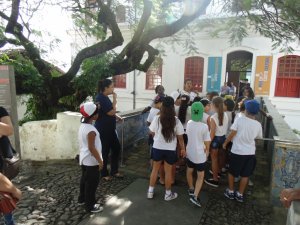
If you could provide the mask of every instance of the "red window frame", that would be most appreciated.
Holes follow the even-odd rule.
[[[114,86],[115,88],[119,88],[126,89],[126,74],[119,74],[121,75],[117,75],[113,76],[113,80]]]
[[[160,58],[156,58],[155,62],[151,65],[146,74],[146,90],[155,90],[155,87],[162,84],[162,68],[163,60]]]
[[[275,96],[280,97],[294,97],[299,98],[300,96],[300,56],[296,55],[288,55],[278,58],[277,73],[275,91]]]
[[[185,65],[184,80],[189,79],[192,81],[193,85],[193,90],[198,92],[202,92],[203,82],[204,61],[204,58],[199,56],[195,56],[193,57],[189,57],[185,59]]]

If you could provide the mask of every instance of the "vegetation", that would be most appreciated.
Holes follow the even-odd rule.
[[[87,1],[81,0],[60,1],[42,0],[12,0],[0,4],[0,49],[10,44],[22,50],[5,52],[1,55],[0,63],[15,65],[16,75],[17,93],[29,95],[27,119],[37,120],[55,117],[57,111],[67,110],[73,110],[89,95],[94,95],[96,84],[99,79],[138,70],[146,72],[157,56],[161,53],[158,48],[153,46],[153,41],[169,37],[168,41],[185,46],[188,51],[197,51],[193,36],[194,32],[201,31],[207,31],[213,36],[228,34],[233,45],[237,43],[247,35],[249,30],[253,29],[274,41],[274,48],[283,48],[291,51],[289,43],[299,39],[300,35],[299,23],[300,7],[300,1],[262,0],[257,1],[247,0],[185,0],[148,0],[122,1],[127,5],[128,18],[133,34],[131,40],[124,46],[124,39],[116,19],[116,12],[121,3],[116,0],[91,0]],[[56,66],[44,60],[43,56],[48,53],[35,40],[42,39],[41,32],[30,27],[30,19],[35,16],[41,7],[51,7],[58,4],[65,10],[71,12],[77,31],[89,36],[95,37],[96,43],[79,50],[70,67],[65,73]],[[209,18],[198,20],[199,16],[204,15],[208,7],[217,8],[217,14],[227,18],[225,23],[223,19],[213,14],[213,19]],[[181,29],[188,34],[186,40],[179,39],[178,33]],[[123,46],[121,51],[115,52],[114,49]],[[49,45],[57,43],[60,39],[55,39]]]

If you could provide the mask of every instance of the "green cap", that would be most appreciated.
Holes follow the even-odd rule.
[[[191,109],[191,119],[196,122],[198,122],[202,120],[203,116],[204,108],[202,103],[200,102],[196,102],[192,104]]]

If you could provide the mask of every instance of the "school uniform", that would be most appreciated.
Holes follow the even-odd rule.
[[[189,168],[193,168],[197,170],[198,171],[204,171],[205,167],[205,163],[207,159],[206,154],[204,148],[204,142],[206,141],[210,141],[210,134],[207,125],[201,122],[196,122],[191,120],[187,122],[187,126],[186,133],[188,137],[188,142],[186,147],[187,161],[187,165]]]
[[[150,126],[149,127],[150,131],[155,133],[154,138],[153,149],[152,154],[153,152],[153,160],[156,161],[165,161],[169,164],[174,164],[177,160],[176,148],[177,144],[177,137],[175,136],[172,141],[168,142],[166,142],[163,135],[162,134],[161,129],[162,131],[162,126],[160,122],[160,115],[157,115],[153,120]],[[184,131],[183,127],[181,123],[177,117],[175,117],[176,123],[175,128],[174,126],[175,135],[183,135]]]
[[[80,184],[80,192],[78,202],[85,202],[87,212],[91,210],[96,202],[95,194],[97,187],[99,183],[99,175],[100,177],[99,168],[99,163],[93,155],[88,147],[88,137],[87,137],[90,132],[96,132],[95,142],[95,146],[101,158],[102,152],[102,147],[100,139],[100,135],[96,128],[92,125],[87,123],[82,123],[79,129],[78,136],[80,152],[79,157],[79,163],[81,167],[82,173]]]
[[[241,176],[242,177],[249,177],[253,172],[256,164],[255,151],[256,151],[255,140],[257,138],[262,138],[262,128],[261,124],[257,121],[249,118],[245,116],[242,116],[234,121],[233,125],[231,126],[231,130],[238,132],[232,140],[233,144],[232,146],[229,167],[229,172],[235,177]]]
[[[215,120],[214,121],[216,125],[216,129],[215,136],[211,143],[211,147],[214,149],[218,149],[223,147],[222,146],[225,141],[228,128],[228,118],[225,112],[223,115],[223,124],[221,127],[219,124],[218,113],[216,113],[211,116],[211,120]]]

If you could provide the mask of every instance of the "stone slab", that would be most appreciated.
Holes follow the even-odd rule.
[[[186,187],[182,187],[174,186],[172,189],[178,193],[178,198],[168,202],[164,201],[164,187],[160,186],[161,185],[156,186],[155,191],[154,199],[150,200],[146,199],[146,192],[148,187],[149,181],[145,179],[138,179],[131,184],[116,195],[108,200],[104,207],[104,211],[100,213],[92,215],[88,218],[80,223],[80,225],[142,225],[140,224],[147,225],[198,225],[209,197],[203,191],[200,197],[203,207],[199,208],[191,204],[189,201]]]

